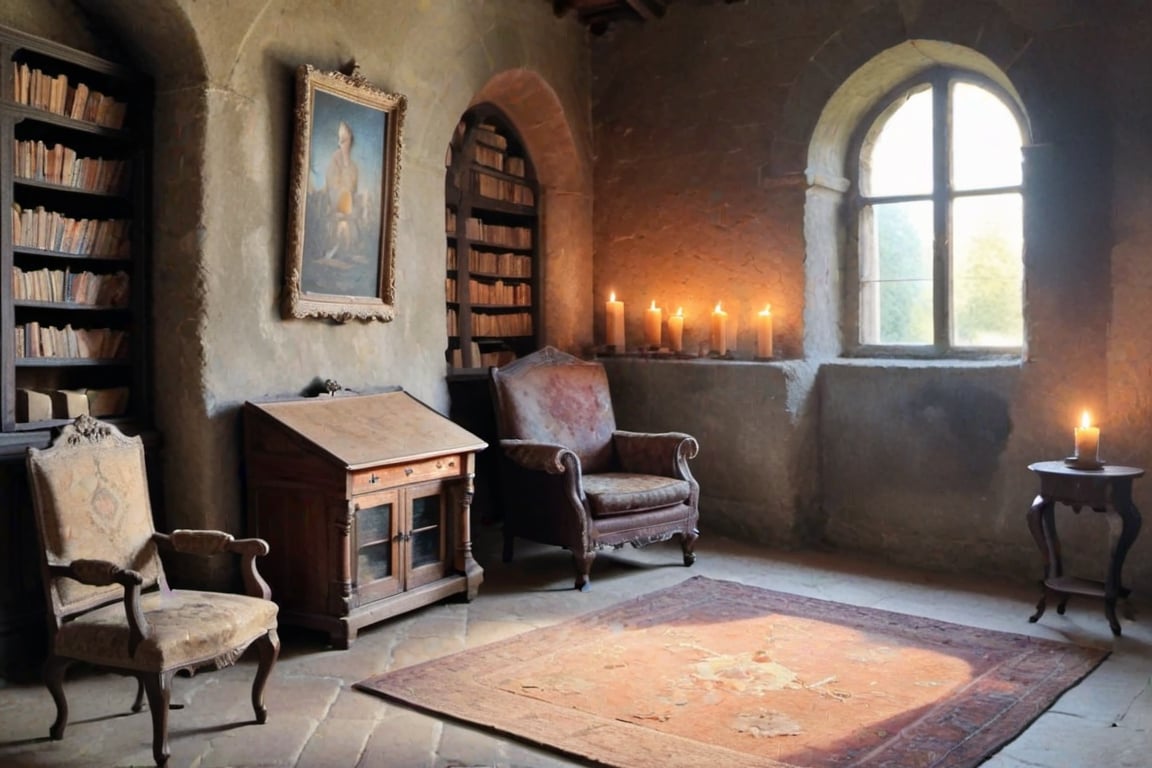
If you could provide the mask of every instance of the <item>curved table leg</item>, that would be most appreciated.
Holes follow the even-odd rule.
[[[1121,628],[1116,613],[1116,605],[1118,597],[1126,597],[1129,591],[1122,586],[1122,569],[1128,551],[1135,540],[1142,526],[1142,519],[1138,509],[1128,497],[1113,507],[1122,521],[1121,533],[1114,542],[1105,585],[1105,613],[1114,636],[1121,636]]]
[[[1041,583],[1042,594],[1034,612],[1029,618],[1029,622],[1036,623],[1045,613],[1049,591],[1045,581],[1051,577],[1060,575],[1062,569],[1058,541],[1056,537],[1054,521],[1054,500],[1037,494],[1027,514],[1028,527],[1041,553],[1043,562],[1043,577]],[[1059,605],[1058,612],[1062,613],[1068,597],[1064,596]]]

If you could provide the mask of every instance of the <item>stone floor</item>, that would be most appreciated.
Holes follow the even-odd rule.
[[[1032,589],[907,570],[827,552],[777,552],[703,535],[695,568],[683,569],[675,543],[600,554],[593,569],[593,589],[585,594],[572,591],[569,559],[563,550],[520,544],[515,562],[503,565],[498,559],[498,533],[490,527],[476,530],[477,559],[488,569],[479,597],[470,604],[454,602],[428,607],[363,630],[350,651],[328,650],[321,635],[282,628],[283,651],[266,694],[270,720],[263,726],[252,725],[248,691],[255,664],[247,657],[236,667],[175,680],[173,700],[187,705],[170,715],[171,766],[262,766],[439,768],[485,766],[548,768],[579,765],[549,753],[406,709],[353,689],[351,684],[370,675],[505,638],[675,583],[695,574],[750,583],[804,595],[1113,649],[1110,658],[984,765],[991,768],[1148,767],[1152,720],[1152,621],[1139,615],[1124,622],[1124,637],[1113,639],[1097,601],[1073,600],[1065,617],[1051,611],[1036,625],[1027,621],[1037,594]],[[49,694],[39,685],[0,684],[0,766],[151,766],[149,715],[127,713],[136,687],[133,680],[88,672],[67,683],[71,715],[65,739],[56,743],[45,738],[55,713]]]

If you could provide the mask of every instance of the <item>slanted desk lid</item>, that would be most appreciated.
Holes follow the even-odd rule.
[[[485,442],[404,391],[392,391],[378,394],[333,397],[325,396],[296,400],[247,404],[265,413],[314,444],[351,469],[399,460],[413,460],[464,451],[480,451],[488,446]]]

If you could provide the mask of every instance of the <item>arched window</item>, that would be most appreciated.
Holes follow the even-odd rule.
[[[922,74],[891,91],[862,123],[854,144],[852,227],[856,248],[849,248],[849,272],[844,299],[848,314],[847,350],[859,354],[965,357],[1019,352],[1023,345],[1023,206],[1022,149],[1025,139],[1024,123],[1015,103],[989,80],[954,68],[938,68]]]

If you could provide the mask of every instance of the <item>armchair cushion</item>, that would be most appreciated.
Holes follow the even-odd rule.
[[[626,473],[602,473],[583,476],[583,487],[594,518],[599,517],[639,512],[689,502],[691,487],[687,481],[653,475]]]
[[[141,608],[151,630],[132,656],[129,652],[129,630],[123,602],[112,603],[86,613],[62,625],[56,636],[55,653],[95,664],[124,669],[147,670],[161,668],[177,668],[217,658],[222,648],[236,648],[236,657],[254,640],[277,626],[277,605],[271,601],[227,593],[176,590],[168,592],[155,591],[141,595]]]

